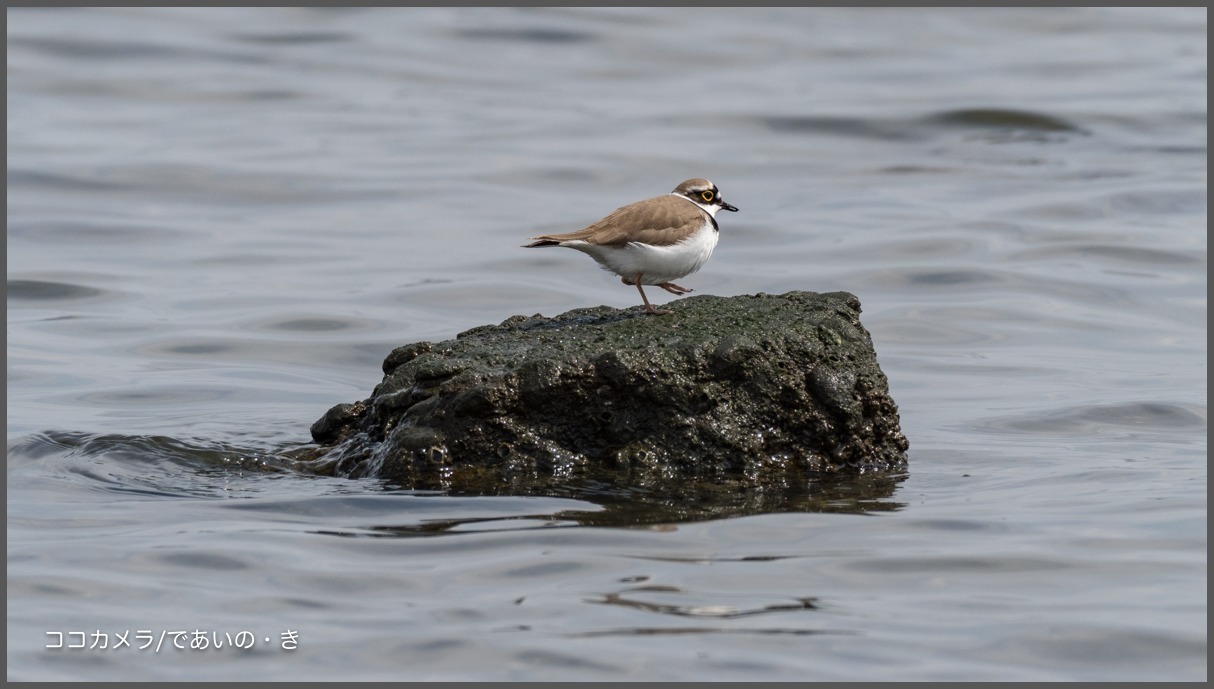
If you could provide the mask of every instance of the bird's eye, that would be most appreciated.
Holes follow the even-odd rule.
[[[711,190],[707,190],[700,193],[701,197],[705,202],[711,202],[714,200],[715,196],[714,192]]]

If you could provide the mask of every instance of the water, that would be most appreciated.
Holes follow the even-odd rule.
[[[8,678],[21,680],[156,679],[1204,680],[1206,676],[1206,9],[634,9],[8,10]],[[578,254],[520,250],[527,235],[576,229],[624,203],[665,192],[689,176],[708,176],[741,211],[722,219],[722,241],[707,267],[681,284],[715,295],[845,290],[858,294],[911,446],[908,475],[829,489],[791,507],[705,521],[616,492],[552,497],[421,495],[371,481],[310,476],[284,467],[282,452],[308,443],[308,426],[333,404],[367,397],[391,348],[511,317],[597,305],[636,306],[636,294]],[[224,648],[171,650],[172,632],[198,633]]]

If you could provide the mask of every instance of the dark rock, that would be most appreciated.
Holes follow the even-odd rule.
[[[332,408],[320,419],[311,426],[310,431],[315,442],[322,443],[331,442],[337,439],[344,428],[355,422],[366,410],[366,404],[362,402],[338,404]]]
[[[322,446],[309,456],[311,470],[343,476],[387,478],[404,487],[530,493],[573,484],[625,490],[689,491],[690,482],[709,482],[718,489],[802,485],[820,475],[905,469],[907,444],[869,335],[859,321],[860,303],[852,294],[793,292],[781,296],[689,297],[669,305],[675,314],[649,317],[635,309],[592,308],[575,310],[552,318],[513,316],[499,325],[474,328],[449,341],[416,343],[393,350],[384,363],[385,377],[365,402],[337,405],[312,426],[313,439]]]

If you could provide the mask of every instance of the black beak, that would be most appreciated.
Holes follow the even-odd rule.
[[[722,209],[728,211],[737,212],[738,208],[724,201],[718,197],[718,202]]]

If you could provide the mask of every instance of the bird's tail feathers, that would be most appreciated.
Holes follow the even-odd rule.
[[[559,246],[560,242],[556,240],[543,238],[537,238],[537,240],[523,246],[524,248],[528,248],[552,246]]]

